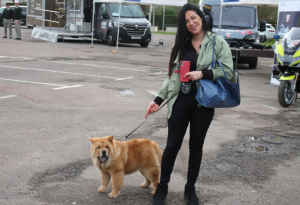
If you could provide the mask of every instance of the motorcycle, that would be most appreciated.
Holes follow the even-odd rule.
[[[300,81],[299,77],[300,69],[300,27],[293,27],[287,34],[283,36],[275,35],[274,37],[276,40],[275,44],[272,46],[277,60],[277,64],[273,68],[273,76],[280,80],[280,83],[278,93],[278,100],[281,106],[286,107],[290,106],[293,102],[293,101],[297,102],[297,96],[300,91]],[[282,37],[282,39],[279,38]]]

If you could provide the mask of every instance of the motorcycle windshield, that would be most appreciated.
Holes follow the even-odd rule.
[[[288,48],[289,47],[293,47],[300,43],[300,27],[293,27],[284,37],[282,40],[283,40],[283,42],[286,40]]]

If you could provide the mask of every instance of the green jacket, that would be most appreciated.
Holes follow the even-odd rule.
[[[227,43],[221,35],[215,34],[211,32],[207,32],[203,40],[200,52],[197,61],[197,71],[205,69],[210,65],[212,61],[213,41],[213,37],[216,36],[214,56],[214,61],[219,60],[222,64],[228,79],[231,79],[233,76],[233,63],[231,51]],[[173,68],[172,73],[170,78],[169,75],[164,82],[158,93],[158,97],[162,98],[164,100],[169,99],[177,93],[179,92],[181,83],[180,80],[180,74],[173,71],[179,70],[179,58],[177,54],[177,57],[173,64]],[[218,65],[213,71],[213,80],[214,80],[220,77],[225,77],[221,67]],[[172,107],[178,96],[178,95],[171,99],[168,103],[168,118],[170,118],[172,113]],[[199,86],[199,82],[197,82],[197,89]]]
[[[3,12],[3,19],[13,19],[13,16],[14,12],[12,8],[9,8],[7,11],[6,7]]]
[[[14,12],[14,19],[17,20],[21,20],[22,16],[22,8],[18,7],[15,7]]]

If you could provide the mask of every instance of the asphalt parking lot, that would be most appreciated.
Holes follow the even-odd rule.
[[[22,41],[0,38],[0,130],[1,134],[0,155],[0,204],[67,204],[134,204],[138,205],[151,204],[151,188],[146,189],[138,186],[144,181],[139,172],[126,177],[118,199],[109,199],[108,193],[102,194],[97,192],[100,182],[99,171],[93,166],[89,151],[90,145],[88,138],[115,135],[115,139],[122,139],[142,122],[148,105],[160,87],[166,76],[167,67],[174,36],[170,35],[154,34],[152,45],[147,48],[142,48],[138,45],[119,44],[118,53],[111,52],[117,49],[96,41],[92,48],[89,39],[84,43],[79,41],[51,43],[29,37],[32,30],[22,27]],[[241,85],[242,102],[240,106],[230,109],[216,109],[216,113],[205,143],[203,161],[197,185],[197,192],[201,200],[201,204],[239,205],[243,204],[298,205],[300,200],[299,192],[300,182],[300,125],[300,99],[287,108],[283,108],[278,104],[277,95],[278,87],[270,85],[272,58],[259,58],[258,69],[250,69],[245,65],[238,65],[238,70],[242,74]],[[188,133],[177,159],[169,187],[167,201],[169,205],[184,204],[183,193],[187,170],[188,151]],[[159,112],[151,116],[148,121],[131,136],[143,137],[155,140],[164,148],[167,134],[166,107]],[[164,42],[164,47],[158,47],[158,43],[161,38]]]

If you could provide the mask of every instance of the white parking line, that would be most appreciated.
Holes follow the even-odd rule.
[[[61,89],[76,87],[82,86],[84,85],[75,85],[71,86],[65,85],[54,84],[46,83],[39,82],[29,81],[18,80],[10,79],[0,78],[0,80],[11,81],[17,82],[28,83],[35,84],[46,85],[57,86]],[[55,89],[59,89],[57,88],[52,88]]]
[[[88,64],[70,63],[66,62],[54,61],[50,61],[48,62],[59,63],[64,64],[75,65],[90,66],[97,67],[110,68],[124,70],[136,71],[143,72],[150,72],[148,71],[136,69],[126,68],[119,67],[109,66],[100,65]]]
[[[71,88],[83,86],[84,85],[75,85],[71,86],[67,86],[63,87],[54,88],[52,89],[58,90],[62,89]]]
[[[76,73],[64,71],[47,70],[45,69],[29,68],[18,67],[14,66],[10,66],[0,65],[0,67],[12,68],[16,69],[31,70],[47,72],[60,73],[66,74],[79,75],[87,76],[91,77],[108,78],[113,79],[117,81],[122,80],[133,78],[133,77],[120,78],[116,77],[104,76],[94,75],[88,74]]]
[[[13,59],[17,58],[30,60],[33,58],[20,57],[16,57],[4,56],[0,56],[0,58],[15,58]]]
[[[0,99],[4,99],[9,98],[16,97],[16,95],[8,95],[10,96],[6,96],[0,97]]]
[[[119,81],[133,78],[134,77],[128,77],[126,78],[121,78],[115,79],[115,81]]]
[[[158,91],[146,91],[149,93],[155,96],[158,96]]]

